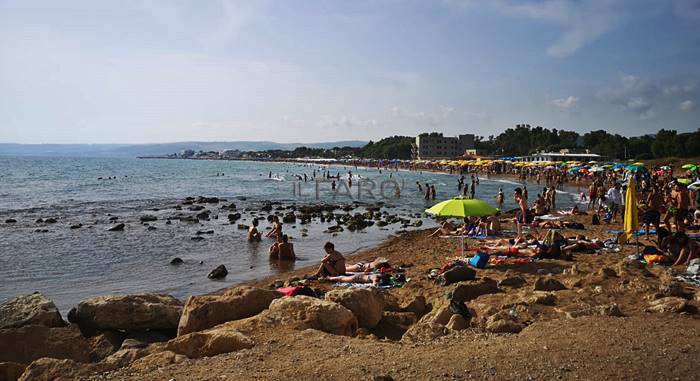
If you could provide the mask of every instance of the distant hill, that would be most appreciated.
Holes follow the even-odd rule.
[[[149,144],[30,144],[0,143],[0,155],[29,156],[57,156],[90,157],[131,157],[164,155],[179,152],[186,149],[209,151],[234,150],[249,151],[280,150],[292,150],[299,147],[319,148],[328,149],[335,147],[362,147],[368,143],[365,141],[346,141],[311,143],[307,144],[297,143],[279,143],[264,141],[201,142],[184,142]]]

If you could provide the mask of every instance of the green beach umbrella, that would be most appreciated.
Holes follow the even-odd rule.
[[[686,185],[686,186],[692,183],[692,181],[691,179],[683,178],[679,178],[681,179],[677,179],[677,181],[679,184]]]
[[[498,212],[498,209],[481,200],[473,199],[463,196],[458,196],[451,199],[443,201],[426,210],[426,212],[439,217],[451,217],[456,218],[475,217],[479,217],[492,215]],[[461,249],[464,250],[464,234],[461,237]]]
[[[697,169],[697,165],[688,163],[689,164],[685,164],[680,168],[684,169],[688,169],[692,171],[698,170]]]
[[[498,209],[481,200],[473,199],[463,196],[459,196],[448,200],[443,201],[426,210],[426,212],[434,215],[438,217],[453,217],[457,218],[472,217],[479,217],[492,215],[499,211]]]

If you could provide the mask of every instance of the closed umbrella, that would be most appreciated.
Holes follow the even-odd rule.
[[[634,176],[630,176],[627,188],[625,200],[624,225],[624,231],[618,240],[622,244],[627,243],[634,234],[635,237],[639,228],[638,219],[638,213],[637,198],[635,186]]]

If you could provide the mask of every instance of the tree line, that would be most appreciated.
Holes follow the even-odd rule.
[[[652,134],[634,137],[626,137],[619,134],[611,134],[604,130],[591,131],[580,136],[578,132],[544,128],[540,126],[534,127],[522,124],[507,129],[496,137],[490,136],[486,139],[480,137],[476,139],[476,150],[492,155],[509,156],[519,156],[531,154],[541,151],[558,151],[562,149],[579,150],[586,150],[612,159],[637,159],[641,160],[670,157],[691,157],[700,155],[700,128],[694,132],[679,133],[675,130],[660,129],[656,134]]]
[[[661,129],[655,134],[633,137],[628,137],[617,134],[611,134],[604,130],[591,131],[582,135],[576,132],[520,124],[506,130],[497,136],[476,136],[475,147],[480,154],[492,156],[522,156],[544,151],[558,151],[564,149],[579,151],[588,151],[613,159],[636,159],[641,160],[671,157],[692,157],[700,155],[700,129],[693,132],[679,133],[675,130]],[[391,136],[375,142],[369,141],[364,147],[335,147],[331,149],[300,147],[290,151],[278,150],[264,151],[266,155],[279,158],[317,157],[338,159],[350,157],[358,157],[372,159],[411,159],[414,137],[404,136]]]

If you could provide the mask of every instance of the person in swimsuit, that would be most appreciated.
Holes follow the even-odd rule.
[[[378,258],[373,261],[368,263],[362,262],[358,262],[353,265],[346,265],[346,272],[369,272],[383,268],[388,267],[390,268],[391,266],[386,258]]]
[[[296,260],[294,249],[292,244],[288,242],[288,236],[285,234],[281,236],[278,236],[277,240],[270,248],[270,259],[276,259],[283,260],[292,261]]]
[[[334,282],[361,283],[371,283],[374,287],[380,286],[384,284],[388,281],[390,275],[383,273],[379,273],[377,274],[358,274],[352,275],[332,276],[328,278],[330,280]]]
[[[319,268],[315,275],[316,276],[336,276],[345,275],[346,270],[345,259],[342,254],[335,250],[334,244],[330,242],[326,242],[324,246],[324,250],[326,254],[321,261]]]
[[[272,228],[266,235],[266,237],[277,238],[281,236],[282,234],[282,226],[280,222],[279,221],[279,217],[275,216],[273,218],[273,223]]]
[[[261,234],[258,230],[257,228],[258,224],[258,220],[257,219],[253,219],[252,224],[249,228],[247,235],[247,240],[251,242],[256,241],[260,241],[261,239]]]

